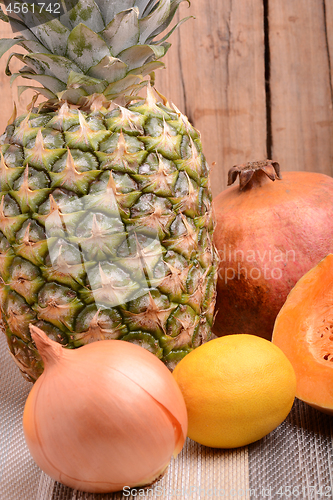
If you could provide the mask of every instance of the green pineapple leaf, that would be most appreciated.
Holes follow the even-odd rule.
[[[113,0],[111,3],[110,1],[104,2],[99,2],[99,7],[103,17],[105,25],[106,27],[115,16],[121,12],[129,9],[133,7],[138,3],[134,0]]]
[[[1,7],[0,8],[0,19],[5,22],[9,22],[9,18],[8,17],[3,11]]]
[[[129,71],[135,68],[139,68],[139,67],[153,59],[160,59],[166,52],[166,48],[164,45],[160,46],[148,45],[136,45],[124,50],[119,56],[120,59],[127,64]]]
[[[105,25],[101,12],[99,8],[98,3],[93,0],[66,0],[66,5],[67,11],[65,15],[61,17],[61,21],[65,23],[71,30],[80,23],[84,24],[90,29],[96,33],[104,29]]]
[[[71,71],[80,72],[80,68],[72,61],[64,57],[53,54],[34,53],[24,57],[24,61],[36,61],[41,64],[44,69],[44,73],[52,76],[56,76],[57,78],[67,84],[68,77]]]
[[[140,13],[140,17],[143,17],[149,15],[156,6],[156,0],[138,0],[133,2],[139,9]]]
[[[116,81],[118,81],[125,77],[127,72],[128,66],[124,62],[117,58],[113,58],[112,56],[105,56],[97,65],[93,66],[88,70],[87,74],[95,78],[106,80],[110,83]]]
[[[67,85],[69,87],[77,88],[79,87],[84,89],[86,93],[90,94],[99,93],[103,93],[108,84],[108,82],[85,75],[72,71],[69,75]]]
[[[28,79],[39,82],[43,87],[53,93],[53,97],[56,97],[56,94],[66,89],[66,85],[62,82],[56,78],[51,76],[45,75],[37,75],[33,73],[25,71],[21,71],[21,72],[13,74],[11,78],[11,85],[17,77],[22,77]]]
[[[121,52],[126,49],[137,44],[139,41],[139,22],[138,18],[139,14],[139,10],[135,7],[119,13],[115,17],[101,33],[101,35],[110,47],[113,55],[116,56]]]
[[[37,39],[52,53],[57,54],[61,56],[64,56],[66,52],[66,41],[70,32],[64,25],[63,26],[57,18],[52,20],[37,27],[38,33]]]
[[[40,75],[46,74],[47,71],[43,65],[38,61],[34,58],[20,53],[12,53],[9,57],[6,65],[5,74],[8,76],[13,76],[9,67],[11,60],[14,57],[26,64],[26,66],[22,67],[20,71],[24,72],[28,72],[32,74],[42,74]]]
[[[22,41],[21,45],[30,53],[51,53],[49,50],[36,39],[37,40],[26,40]]]
[[[58,99],[61,100],[70,102],[74,104],[77,104],[81,98],[87,96],[88,94],[81,88],[67,88],[66,90],[57,94]]]
[[[70,32],[62,23],[51,14],[44,9],[35,9],[30,3],[25,3],[26,8],[20,8],[20,18],[26,29],[24,35],[26,34],[26,31],[31,31],[30,27],[35,26],[34,31],[34,38],[37,38],[42,45],[46,46],[47,49],[54,53],[61,55],[65,54],[67,38]],[[16,24],[12,18],[9,18],[12,24]],[[18,30],[22,30],[20,26]]]
[[[165,27],[169,24],[174,15],[179,3],[180,3],[184,0],[161,0],[156,4],[156,8],[153,9],[150,14],[142,18],[139,23],[140,27],[140,37],[139,42],[142,44],[146,43],[149,39],[153,38],[153,33],[157,31],[159,33],[163,30],[162,26]],[[175,8],[171,9],[171,6],[175,3],[173,2],[178,2]],[[160,27],[162,30],[158,31]]]
[[[0,57],[2,57],[2,55],[15,45],[19,45],[22,43],[23,39],[14,39],[2,38],[4,39],[0,39]]]
[[[100,62],[105,56],[110,56],[111,54],[107,45],[103,38],[83,24],[81,22],[73,29],[68,38],[67,49],[67,55],[71,60],[75,60],[84,72],[88,71],[90,67],[94,66]]]
[[[168,16],[161,25],[158,25],[157,27],[151,34],[147,40],[149,42],[159,34],[163,32],[169,25],[173,18],[177,10],[179,5],[184,1],[188,1],[188,5],[190,3],[189,0],[171,0],[170,8]],[[162,41],[168,38],[174,30],[180,26],[183,22],[194,16],[187,16],[189,17],[183,19],[178,23],[163,37]]]
[[[176,24],[174,26],[170,31],[168,31],[164,37],[157,42],[160,44],[166,41],[170,36],[179,26],[185,22],[190,19],[193,19],[193,16],[188,16],[182,19]],[[157,32],[152,35],[154,37],[159,33]],[[151,43],[157,43],[152,41]]]

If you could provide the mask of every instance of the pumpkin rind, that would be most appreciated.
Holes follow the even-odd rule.
[[[333,254],[329,254],[299,280],[289,294],[276,319],[271,341],[283,351],[291,363],[295,371],[297,380],[296,397],[310,405],[326,413],[333,414],[333,265]]]

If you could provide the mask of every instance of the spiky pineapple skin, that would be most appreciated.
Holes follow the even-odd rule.
[[[101,106],[87,112],[63,104],[59,111],[36,111],[20,117],[8,127],[1,139],[0,198],[0,296],[2,324],[11,353],[26,378],[34,382],[42,372],[43,365],[29,334],[29,322],[38,325],[50,336],[68,348],[75,348],[100,339],[120,339],[140,344],[155,354],[171,369],[191,350],[209,339],[212,325],[216,291],[217,255],[212,243],[213,221],[208,165],[203,154],[199,134],[176,108],[156,100],[149,88],[146,100],[122,107],[118,105],[109,110]]]

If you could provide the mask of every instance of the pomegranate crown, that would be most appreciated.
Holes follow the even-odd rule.
[[[243,190],[248,184],[251,179],[252,179],[256,172],[262,172],[265,174],[273,181],[277,179],[282,179],[280,171],[280,166],[278,162],[271,160],[268,159],[260,161],[252,161],[247,163],[241,164],[236,165],[231,168],[228,173],[228,186],[232,185],[236,180],[239,175],[240,186],[239,184],[240,190]]]

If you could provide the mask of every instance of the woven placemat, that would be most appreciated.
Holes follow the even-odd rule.
[[[188,439],[182,451],[177,458],[172,460],[164,476],[152,488],[127,491],[106,495],[85,493],[70,489],[54,481],[41,471],[34,463],[25,444],[22,427],[22,417],[25,400],[32,386],[22,378],[10,355],[3,334],[0,338],[0,500],[119,500],[143,498],[168,500],[227,499],[253,500],[258,499],[287,500],[285,499],[314,500],[333,499],[333,451],[332,446],[333,418],[318,411],[296,400],[292,410],[286,420],[277,429],[261,440],[249,446],[230,450],[213,449],[201,446]]]

